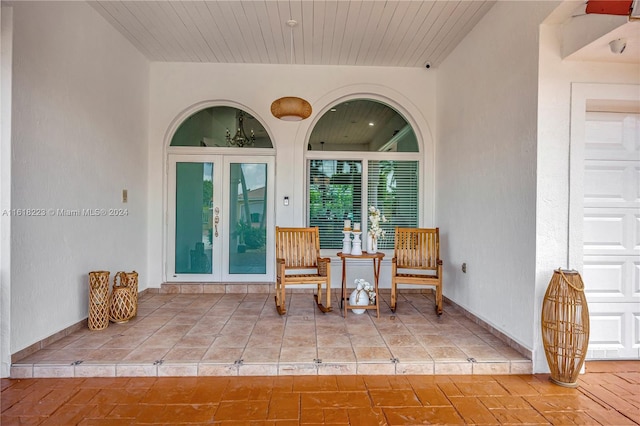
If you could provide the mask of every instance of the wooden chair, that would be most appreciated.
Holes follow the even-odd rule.
[[[439,256],[439,228],[404,228],[396,227],[395,232],[395,241],[394,256],[392,260],[391,305],[391,310],[395,313],[397,300],[397,284],[427,285],[435,287],[436,313],[442,315],[442,267],[443,263]]]
[[[275,302],[278,313],[283,316],[286,312],[285,300],[285,290],[287,285],[294,284],[317,284],[317,293],[314,298],[320,310],[325,313],[331,311],[331,301],[330,282],[331,278],[329,258],[320,258],[319,227],[301,228],[288,228],[276,227],[276,291]],[[326,305],[321,304],[322,298],[322,285],[326,287]]]

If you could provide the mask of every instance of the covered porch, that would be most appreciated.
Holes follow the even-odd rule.
[[[203,284],[197,285],[165,285],[157,292],[144,292],[140,298],[137,316],[124,324],[110,323],[105,330],[91,331],[84,322],[66,331],[14,355],[11,373],[12,378],[46,377],[193,376],[360,375],[408,375],[531,374],[532,360],[509,345],[509,341],[466,315],[463,310],[450,303],[445,303],[443,315],[438,316],[434,309],[434,296],[430,290],[405,290],[400,293],[397,312],[393,313],[389,308],[390,290],[381,290],[379,319],[373,309],[358,315],[350,311],[345,319],[341,309],[339,291],[333,291],[333,311],[324,314],[318,310],[309,290],[297,289],[287,291],[287,315],[279,316],[274,305],[274,293],[264,292],[272,286],[256,285],[228,285],[223,293],[203,293]],[[218,292],[226,286],[216,286]]]

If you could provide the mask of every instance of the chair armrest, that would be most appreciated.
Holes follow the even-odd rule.
[[[323,276],[327,276],[327,270],[331,263],[331,259],[329,258],[317,258],[318,271],[318,275]]]
[[[276,276],[278,281],[280,281],[285,275],[285,266],[286,264],[285,259],[281,258],[277,258],[276,261]]]
[[[438,259],[436,263],[437,263],[437,265],[441,266],[443,265],[443,261],[440,259]]]

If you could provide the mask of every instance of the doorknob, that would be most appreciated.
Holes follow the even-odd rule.
[[[219,208],[217,207],[214,209],[215,213],[214,223],[215,225],[215,237],[218,237],[218,232],[219,214]]]

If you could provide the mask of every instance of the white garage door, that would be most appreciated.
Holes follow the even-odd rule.
[[[590,340],[587,358],[592,359],[640,359],[640,115],[624,113],[587,113],[584,172],[584,265],[583,276],[590,314]]]

